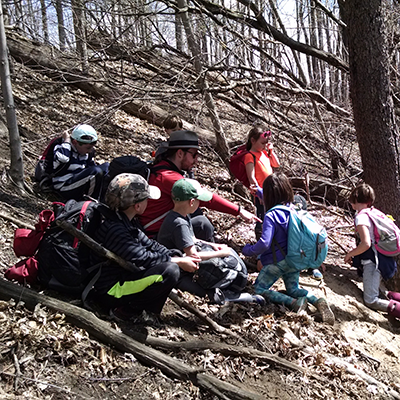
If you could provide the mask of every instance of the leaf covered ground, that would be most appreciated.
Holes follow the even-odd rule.
[[[400,392],[400,374],[398,363],[400,352],[400,322],[387,319],[387,314],[367,310],[362,301],[362,283],[355,270],[343,263],[344,251],[353,246],[351,214],[347,211],[329,204],[316,204],[309,209],[327,229],[330,237],[330,249],[322,282],[317,282],[305,273],[301,277],[301,284],[318,296],[324,296],[332,306],[336,317],[335,326],[324,325],[311,305],[307,312],[297,315],[280,306],[268,304],[262,307],[256,304],[229,304],[217,306],[185,293],[184,298],[237,336],[218,334],[190,313],[169,300],[163,312],[165,327],[157,329],[129,323],[119,324],[109,321],[111,325],[127,334],[139,333],[173,342],[198,342],[209,341],[255,349],[280,357],[305,369],[302,373],[259,358],[229,356],[210,350],[171,350],[166,352],[191,366],[203,367],[206,372],[226,381],[260,394],[267,399],[351,399],[390,399],[389,390]],[[198,388],[189,381],[175,381],[155,368],[140,364],[132,354],[122,354],[90,337],[87,332],[77,328],[66,320],[63,315],[40,306],[30,311],[16,299],[0,303],[0,396],[4,398],[57,399],[214,399],[211,394]],[[110,109],[109,105],[87,95],[80,90],[50,81],[19,66],[13,82],[25,163],[26,179],[33,192],[24,196],[17,192],[7,177],[9,153],[7,132],[3,129],[1,133],[0,163],[1,167],[0,212],[34,225],[38,211],[51,206],[51,198],[39,196],[31,179],[36,159],[49,139],[81,122],[92,123],[102,133],[96,159],[110,161],[117,155],[134,154],[147,161],[159,141],[165,138],[160,128],[118,110]],[[234,184],[214,149],[204,141],[203,152],[196,173],[200,182],[225,197],[250,209],[250,205],[233,192]],[[234,217],[207,212],[217,230],[218,240],[239,250],[244,244],[255,240],[253,227]],[[16,224],[0,216],[0,268],[2,273],[17,260],[12,251],[12,239]],[[229,127],[229,140],[238,140],[248,128],[230,108],[220,104],[222,124]],[[286,171],[297,171],[304,155],[291,151],[288,144],[279,141],[275,138]],[[250,269],[249,292],[257,273]],[[203,106],[194,100],[189,103],[192,109],[199,109]],[[282,289],[282,282],[277,282],[276,289]],[[309,168],[314,161],[307,157]],[[306,144],[312,149],[312,141]]]

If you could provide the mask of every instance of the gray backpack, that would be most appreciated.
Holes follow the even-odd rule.
[[[215,257],[208,260],[202,261],[199,264],[199,268],[196,272],[195,279],[205,290],[218,288],[222,290],[229,290],[235,292],[240,292],[246,287],[248,275],[247,269],[243,261],[235,251],[231,249],[232,254],[226,257],[220,258]],[[214,249],[210,245],[202,243],[198,251],[213,251]]]

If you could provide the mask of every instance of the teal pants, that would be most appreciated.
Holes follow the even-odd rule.
[[[288,307],[290,307],[295,299],[302,297],[306,297],[309,303],[314,304],[318,299],[313,295],[312,295],[306,290],[299,287],[299,279],[300,271],[293,268],[289,267],[285,260],[283,260],[277,263],[265,265],[260,272],[255,283],[255,292],[263,296],[272,303],[282,304]],[[286,290],[286,294],[275,291],[270,289],[271,287],[279,278],[282,278],[284,282]]]

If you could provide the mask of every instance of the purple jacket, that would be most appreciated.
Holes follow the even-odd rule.
[[[275,210],[267,212],[264,217],[262,234],[260,239],[256,244],[252,245],[248,244],[243,247],[242,252],[244,256],[256,256],[261,255],[260,259],[263,265],[264,266],[273,263],[272,240],[275,239],[286,255],[287,249],[287,235],[290,212],[285,210],[275,209]],[[276,256],[276,263],[284,259],[285,255],[282,254],[277,246],[275,246]]]

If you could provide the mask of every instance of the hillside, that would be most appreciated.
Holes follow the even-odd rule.
[[[272,304],[263,307],[253,304],[215,306],[185,294],[185,299],[231,332],[218,333],[196,317],[169,300],[163,312],[166,328],[154,329],[137,325],[109,323],[110,327],[141,340],[195,369],[267,399],[292,399],[294,394],[299,399],[377,399],[400,398],[400,372],[398,366],[400,351],[400,323],[368,309],[362,303],[362,283],[355,270],[343,263],[344,251],[353,245],[351,216],[348,211],[337,207],[351,182],[359,177],[360,165],[351,119],[326,110],[323,115],[328,137],[324,137],[305,97],[277,91],[269,96],[270,108],[259,111],[272,127],[274,144],[281,157],[284,171],[300,184],[307,171],[311,179],[310,189],[314,203],[309,209],[327,228],[330,238],[330,248],[322,283],[318,283],[305,274],[301,276],[301,283],[317,295],[326,297],[334,311],[337,321],[333,327],[322,324],[313,308],[299,316]],[[117,64],[107,63],[100,69],[95,59],[90,79],[99,82],[104,71],[102,83],[113,84],[120,98],[96,96],[75,83],[65,83],[61,73],[55,77],[46,68],[20,63],[17,57],[13,63],[13,87],[23,150],[27,185],[32,188],[32,194],[20,195],[5,174],[9,164],[8,134],[5,128],[1,129],[0,163],[3,183],[0,191],[1,273],[18,260],[12,252],[13,232],[17,226],[8,216],[34,225],[39,211],[51,206],[51,199],[40,195],[31,179],[36,160],[48,141],[79,123],[91,123],[101,134],[97,155],[98,160],[110,161],[115,155],[134,154],[147,161],[159,141],[165,138],[159,126],[137,116],[127,105],[143,102],[143,109],[155,105],[166,112],[177,112],[187,123],[204,130],[202,143],[203,153],[196,171],[199,182],[225,197],[250,209],[249,203],[234,192],[234,183],[216,151],[212,136],[206,137],[212,127],[199,93],[186,94],[185,77],[168,78],[181,60],[163,59],[160,55],[142,53],[141,66],[126,66],[122,75]],[[16,300],[0,303],[1,398],[58,399],[208,399],[253,398],[232,394],[213,394],[188,376],[186,380],[179,380],[155,367],[143,365],[132,354],[119,352],[72,324],[58,312],[39,306],[32,312]],[[247,109],[242,111],[217,95],[216,102],[229,144],[233,146],[243,139],[255,118]],[[233,217],[207,212],[216,228],[219,240],[239,250],[246,243],[255,239],[252,227]],[[231,354],[222,348],[224,344],[257,350],[257,354]],[[332,177],[332,148],[338,151],[338,177]],[[166,96],[170,87],[179,84],[180,95]],[[251,282],[255,281],[256,273],[251,271]],[[99,311],[98,316],[107,321],[107,317]],[[212,347],[208,342],[220,345],[220,349]],[[61,298],[55,292],[45,294]],[[292,363],[285,366],[282,360]],[[70,298],[61,299],[73,303]]]

